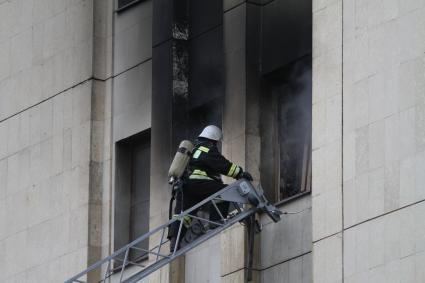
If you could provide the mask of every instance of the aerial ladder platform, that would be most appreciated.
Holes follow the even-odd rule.
[[[274,206],[268,202],[261,187],[255,188],[247,179],[240,179],[207,198],[189,209],[181,213],[166,223],[141,236],[132,242],[121,248],[109,256],[97,262],[83,271],[66,281],[64,283],[88,283],[88,274],[92,272],[96,272],[101,274],[101,280],[95,281],[100,283],[111,282],[129,283],[138,282],[152,273],[193,249],[236,223],[248,221],[255,213],[265,213],[275,222],[280,221],[280,216],[281,212]],[[183,220],[189,216],[192,220],[192,226],[194,222],[203,224],[198,226],[196,236],[189,241],[182,233],[184,222]],[[169,226],[179,220],[179,227],[175,247],[180,247],[170,251],[169,246],[170,242],[167,238],[167,230]],[[196,212],[207,207],[211,207],[216,210],[222,220],[219,221],[211,221],[209,217]],[[221,202],[229,202],[233,210],[227,217],[224,217],[216,204]],[[143,254],[139,257],[145,260],[135,260],[130,257],[131,251],[136,251]],[[140,247],[142,243],[147,241],[154,247],[146,248]]]

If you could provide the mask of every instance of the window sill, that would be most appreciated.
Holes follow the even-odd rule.
[[[293,196],[277,202],[274,204],[276,207],[280,207],[284,205],[294,201],[307,195],[310,195],[311,193],[311,191],[307,191],[309,192],[304,192],[297,194]]]
[[[132,2],[131,2],[116,9],[115,13],[120,13],[137,4],[141,3],[144,0],[136,0]]]

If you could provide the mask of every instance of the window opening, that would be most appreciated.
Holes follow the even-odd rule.
[[[130,200],[130,242],[136,239],[141,235],[149,231],[149,198],[150,176],[150,142],[142,142],[134,145],[132,149],[132,180]],[[145,252],[135,250],[131,250],[130,257],[131,260],[139,260],[148,256]],[[137,247],[147,250],[149,242],[144,241]]]
[[[311,190],[311,151],[312,111],[312,85],[311,56],[307,56],[295,62],[268,75],[265,80],[266,92],[262,99],[262,150],[261,181],[267,191],[268,197],[278,202]]]
[[[115,187],[114,230],[114,248],[116,250],[136,239],[140,236],[149,231],[149,211],[150,181],[150,129],[116,143],[116,164]],[[149,245],[148,241],[144,241],[137,246],[141,250],[132,249],[129,255],[129,259],[134,262],[138,262],[147,258],[147,253],[143,251],[148,249]]]
[[[278,112],[277,117],[278,121],[279,167],[279,201],[303,192],[310,191],[311,181],[311,86],[309,82],[311,73],[302,71],[302,73],[286,84],[276,88],[278,99]]]

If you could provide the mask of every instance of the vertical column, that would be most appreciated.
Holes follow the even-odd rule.
[[[225,9],[223,18],[224,24],[224,41],[225,63],[225,93],[223,117],[223,152],[226,157],[245,168],[246,164],[246,103],[247,99],[246,94],[246,48],[245,44],[246,28],[246,11],[247,7],[245,3],[241,4],[231,5],[225,1],[224,5]],[[221,237],[221,272],[222,282],[245,282],[245,227],[236,224],[235,226],[225,231]]]
[[[260,71],[261,52],[260,48],[261,36],[261,15],[263,7],[258,5],[247,2],[246,7],[246,51],[245,55],[246,65],[246,128],[245,133],[246,137],[245,154],[245,170],[251,173],[254,179],[254,183],[260,182],[261,139],[260,132],[260,102],[262,90],[262,85]],[[258,272],[260,259],[260,234],[256,234],[249,230],[254,228],[250,227],[245,235],[246,239],[245,262],[245,280],[250,280],[250,282],[260,282],[260,272]]]
[[[344,56],[343,60],[344,74],[344,158],[343,163],[344,201],[344,278],[346,282],[362,281],[377,282],[381,280],[404,282],[423,282],[425,278],[424,267],[425,247],[424,234],[416,231],[424,231],[424,222],[416,220],[423,216],[425,195],[424,180],[425,156],[424,152],[425,114],[425,63],[424,59],[425,43],[425,5],[420,2],[409,2],[387,1],[381,6],[372,1],[344,0]]]
[[[152,117],[151,140],[151,172],[150,187],[152,188],[150,194],[150,216],[149,225],[151,229],[160,225],[168,219],[168,203],[170,195],[169,188],[167,181],[168,165],[170,164],[172,156],[171,142],[172,138],[172,82],[171,33],[172,11],[172,1],[164,0],[155,0],[153,4],[153,39],[152,62]],[[168,266],[151,275],[150,282],[168,282]],[[158,243],[156,239],[148,245],[154,246]]]
[[[114,0],[96,0],[93,2],[94,16],[93,61],[93,78],[91,104],[91,125],[89,195],[89,229],[88,266],[111,253],[110,220],[112,209],[110,196],[112,188],[111,183],[112,170],[111,159],[112,158],[111,151],[112,143],[111,139],[112,111],[111,104],[112,90],[112,54],[113,14]],[[89,274],[88,281],[98,281],[103,273],[101,270]]]
[[[188,0],[175,1],[161,0],[155,0],[153,8],[154,14],[153,24],[152,93],[151,170],[150,219],[150,228],[157,227],[168,220],[168,215],[170,192],[170,188],[167,182],[167,176],[170,163],[179,141],[186,137],[185,127],[187,118],[188,80],[188,53],[187,42],[189,34],[188,23]],[[163,268],[151,276],[152,282],[184,282],[184,257]],[[150,246],[156,245],[159,239],[154,239]]]
[[[259,169],[261,144],[259,124],[260,118],[260,111],[259,94],[261,90],[260,71],[259,41],[261,30],[261,6],[242,2],[224,1],[224,41],[225,63],[225,95],[223,119],[223,152],[230,159],[243,167],[253,175],[255,181],[259,181],[260,177]],[[256,265],[257,252],[255,250],[250,253],[249,241],[247,237],[246,228],[241,226],[236,226],[223,233],[221,240],[222,244],[221,275],[224,282],[244,282],[249,279],[257,282],[257,273],[248,271],[249,265]]]
[[[226,72],[225,77],[225,95],[223,119],[223,133],[224,137],[223,144],[223,151],[225,156],[244,167],[245,165],[245,145],[246,103],[246,68],[245,64],[246,52],[245,42],[246,26],[246,4],[242,4],[224,12],[224,38],[225,68]]]
[[[312,154],[313,178],[312,182],[313,192],[312,198],[313,216],[313,272],[314,282],[341,282],[343,274],[342,227],[342,105],[342,0],[337,1],[313,1],[313,119]]]
[[[189,85],[189,24],[189,0],[175,0],[173,8],[172,37],[172,94],[170,95],[172,114],[171,155],[182,140],[187,139],[188,111]],[[169,277],[169,282],[181,283],[185,283],[185,258],[184,255],[170,264]]]

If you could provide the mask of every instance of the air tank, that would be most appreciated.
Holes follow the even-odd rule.
[[[194,146],[191,142],[187,140],[183,140],[180,144],[178,149],[171,164],[168,174],[168,176],[170,179],[170,183],[179,178],[182,176],[189,162]]]

